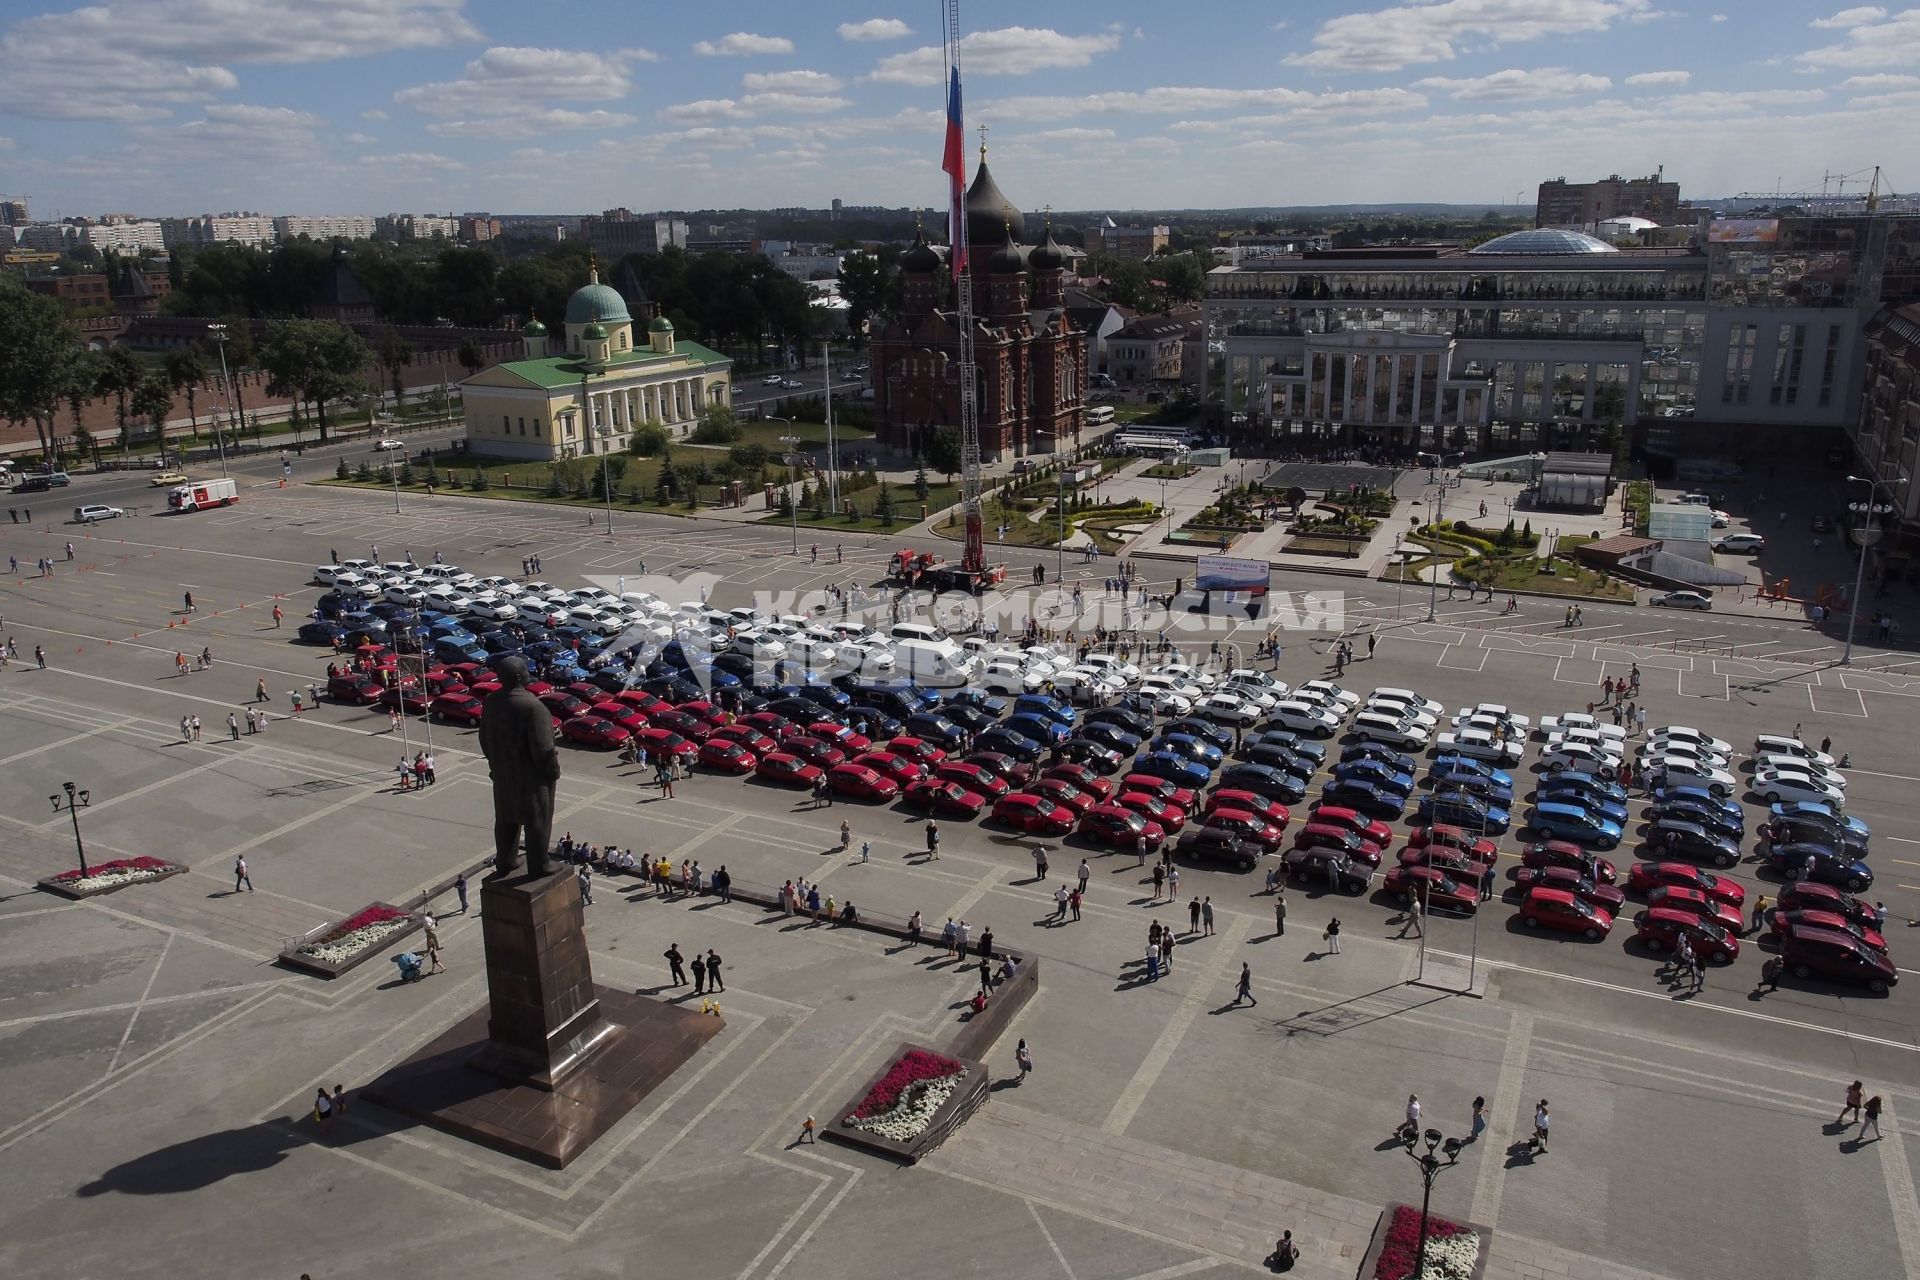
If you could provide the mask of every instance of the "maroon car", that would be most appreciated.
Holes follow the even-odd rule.
[[[1149,821],[1133,810],[1114,804],[1097,804],[1080,817],[1077,828],[1080,836],[1093,842],[1126,852],[1134,850],[1143,837],[1148,850],[1159,849],[1166,837],[1165,831],[1158,823]]]
[[[852,762],[875,770],[890,778],[903,787],[925,778],[925,766],[913,760],[886,750],[871,750],[854,757]]]
[[[572,717],[561,725],[561,737],[566,741],[599,750],[613,750],[625,745],[632,736],[628,729],[606,718],[588,713]]]
[[[1621,912],[1626,896],[1617,886],[1597,882],[1579,868],[1559,866],[1523,867],[1516,870],[1513,877],[1515,883],[1523,894],[1535,886],[1563,890],[1616,916]]]
[[[466,691],[443,693],[429,703],[429,714],[437,719],[450,722],[477,725],[480,719],[483,705],[482,699]]]
[[[922,812],[930,812],[937,816],[971,820],[978,817],[987,804],[986,797],[957,783],[936,778],[929,778],[908,784],[903,793],[905,803]]]
[[[325,689],[328,697],[338,702],[364,706],[378,702],[384,690],[380,683],[368,677],[355,673],[349,673],[329,677]]]
[[[1746,894],[1743,886],[1725,877],[1704,870],[1691,863],[1672,861],[1648,861],[1635,863],[1628,871],[1628,889],[1633,892],[1645,895],[1661,885],[1694,889],[1739,911],[1743,906]]]
[[[842,763],[832,767],[827,774],[830,786],[835,794],[844,798],[874,802],[889,801],[898,796],[900,788],[893,780],[868,767],[851,763]]]
[[[1522,856],[1522,866],[1533,868],[1552,866],[1570,867],[1581,871],[1597,883],[1612,884],[1617,882],[1617,871],[1611,862],[1589,852],[1580,846],[1567,841],[1547,840],[1528,845]]]
[[[1739,954],[1740,940],[1736,933],[1693,913],[1666,908],[1651,908],[1637,914],[1634,918],[1637,939],[1652,953],[1677,951],[1682,936],[1686,938],[1694,954],[1709,962],[1722,965],[1731,963]]]
[[[779,747],[785,753],[797,756],[825,770],[847,762],[847,754],[839,747],[808,734],[797,734],[783,739]]]
[[[715,737],[700,745],[697,755],[698,761],[703,765],[720,771],[743,775],[754,771],[758,763],[754,753],[738,742]]]
[[[1404,863],[1391,868],[1382,884],[1386,891],[1409,905],[1424,897],[1427,910],[1463,913],[1476,911],[1481,899],[1472,874],[1457,877],[1445,869],[1429,866],[1408,865]]]
[[[756,776],[778,784],[798,788],[811,788],[825,774],[823,769],[789,753],[776,751],[761,757],[754,771]]]
[[[1028,793],[1012,793],[995,802],[993,817],[995,821],[1027,834],[1063,836],[1072,830],[1076,818],[1071,810],[1040,795]]]

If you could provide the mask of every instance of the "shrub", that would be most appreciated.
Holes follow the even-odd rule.
[[[336,478],[342,480],[349,479],[352,475],[352,471],[346,458],[343,455],[339,460],[336,467]]]
[[[634,431],[628,448],[635,456],[657,456],[665,453],[670,445],[670,435],[664,427],[652,422],[641,426]]]
[[[703,414],[688,438],[693,442],[701,444],[732,444],[740,439],[742,431],[731,410],[715,407]]]
[[[490,489],[490,479],[486,472],[483,468],[476,467],[472,475],[469,487],[476,492],[484,492]]]
[[[361,481],[370,481],[373,477],[371,468],[368,462],[363,459],[358,464],[354,473],[354,479]]]
[[[402,463],[399,474],[399,483],[404,486],[411,486],[417,483],[411,461],[409,460]]]
[[[916,499],[921,502],[926,502],[930,495],[930,483],[923,464],[918,467],[913,483]]]

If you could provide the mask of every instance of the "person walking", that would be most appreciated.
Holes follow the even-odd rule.
[[[1542,1154],[1548,1150],[1548,1143],[1550,1120],[1548,1101],[1543,1098],[1538,1102],[1534,1117],[1534,1128],[1533,1143]]]
[[[671,985],[675,987],[685,985],[686,981],[683,956],[678,947],[677,943],[673,943],[662,955],[669,964],[671,979]]]
[[[198,715],[192,715],[190,719],[191,740],[196,742],[203,741],[203,725],[201,719]]]
[[[991,969],[991,961],[984,956],[978,960],[977,971],[980,995],[985,996],[991,994],[993,983]]]
[[[466,915],[469,909],[468,896],[468,883],[464,872],[459,872],[453,885],[457,897],[459,914]]]
[[[582,863],[577,870],[577,877],[583,905],[593,906],[592,886],[590,868]]]
[[[426,957],[432,967],[424,971],[428,973],[440,972],[445,969],[441,959],[442,944],[433,918],[429,915],[426,919],[424,934],[424,948]]]
[[[1849,1113],[1857,1121],[1863,1108],[1864,1090],[1863,1081],[1855,1080],[1845,1090],[1845,1105],[1835,1121],[1835,1126],[1843,1126],[1849,1123]]]
[[[707,966],[704,957],[696,951],[691,962],[691,968],[693,980],[694,994],[702,996],[705,992],[705,985],[707,973]]]
[[[258,678],[256,684],[255,702],[269,702],[269,698],[266,685],[264,678]]]
[[[184,612],[190,614],[195,611],[193,596],[191,591],[184,592]]]
[[[1756,897],[1751,916],[1751,920],[1748,933],[1759,933],[1766,918],[1766,913],[1769,906],[1769,898],[1762,894]]]
[[[1880,1140],[1882,1136],[1880,1125],[1880,1119],[1882,1112],[1882,1100],[1880,1095],[1874,1095],[1866,1100],[1858,1141],[1865,1142],[1867,1129],[1872,1128],[1875,1140]]]
[[[1078,871],[1078,889],[1082,896],[1086,893],[1090,879],[1090,866],[1088,860],[1083,857],[1079,864]]]
[[[1160,945],[1161,959],[1163,968],[1169,975],[1173,970],[1173,964],[1175,941],[1174,934],[1171,929],[1166,929],[1161,932]]]
[[[1341,953],[1340,938],[1341,923],[1337,917],[1330,919],[1324,935],[1327,946],[1327,954],[1336,955]]]
[[[1756,986],[1756,993],[1762,990],[1773,992],[1778,990],[1779,980],[1784,964],[1778,955],[1770,957],[1763,963],[1760,980]]]
[[[811,1144],[815,1142],[816,1121],[814,1115],[808,1114],[804,1119],[799,1142]]]
[[[36,663],[38,669],[43,671],[47,669],[47,661],[44,646],[36,643],[34,650],[34,655]]]
[[[1022,1084],[1033,1071],[1033,1059],[1026,1040],[1022,1038],[1018,1043],[1015,1054],[1016,1064],[1019,1074],[1019,1079]]]
[[[247,892],[255,891],[250,878],[248,865],[243,855],[237,855],[234,863],[235,887],[234,893],[240,892],[243,886]]]
[[[1274,902],[1275,932],[1275,937],[1284,936],[1286,927],[1287,907],[1284,888],[1280,888],[1276,893]]]
[[[1257,1005],[1257,999],[1252,995],[1250,965],[1244,961],[1239,976],[1234,1005],[1246,1004],[1250,1006]]]
[[[313,1117],[319,1134],[324,1138],[329,1135],[334,1109],[332,1100],[324,1086],[318,1088],[314,1106]]]
[[[658,774],[658,782],[661,792],[661,798],[675,798],[673,774],[671,764],[667,762],[662,762]]]
[[[721,976],[722,966],[722,961],[716,950],[710,948],[707,954],[707,965],[709,988],[714,991],[725,991],[725,986]]]
[[[937,822],[929,820],[925,830],[925,844],[927,853],[931,860],[937,860],[939,856],[938,852],[939,840],[939,830]]]
[[[1488,1126],[1486,1102],[1483,1096],[1476,1096],[1472,1104],[1471,1115],[1470,1132],[1466,1140],[1470,1142],[1476,1142],[1481,1134]]]
[[[1209,895],[1203,899],[1201,906],[1201,914],[1203,936],[1213,936],[1215,932],[1215,911]]]

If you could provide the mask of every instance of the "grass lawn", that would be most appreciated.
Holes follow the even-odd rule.
[[[960,486],[932,483],[924,504],[916,497],[912,485],[890,485],[894,508],[894,520],[883,524],[872,512],[879,490],[877,485],[842,494],[843,501],[851,501],[861,514],[859,520],[850,520],[844,515],[824,514],[816,519],[810,508],[802,510],[797,517],[800,527],[824,530],[857,530],[882,532],[905,528],[918,523],[934,512],[960,501]],[[764,517],[760,522],[781,525],[793,523],[793,517],[776,512]],[[921,514],[924,505],[927,515]]]
[[[754,421],[740,423],[741,439],[734,443],[763,445],[774,456],[784,452],[787,447],[781,441],[782,436],[798,436],[806,446],[823,445],[828,441],[825,423],[801,421],[795,422]],[[873,439],[874,433],[869,430],[836,425],[835,438],[841,449],[865,445]],[[693,445],[675,441],[674,448],[709,449],[724,453],[731,445]]]
[[[450,470],[462,493],[508,500],[537,501],[586,507],[605,507],[605,500],[596,496],[579,497],[570,486],[562,497],[549,496],[549,483],[555,464],[522,460],[509,461],[477,459],[457,454],[444,454],[437,458],[431,473],[438,491],[448,491],[447,475]],[[608,462],[625,465],[613,484],[616,510],[686,511],[686,486],[691,482],[692,462],[678,446],[673,453],[680,480],[679,497],[665,506],[654,501],[661,460],[617,454]],[[572,460],[564,474],[586,479],[591,486],[600,473],[598,457]],[[376,466],[370,481],[329,479],[325,483],[390,490],[392,483]],[[718,504],[725,487],[718,482],[698,486],[702,505]],[[429,469],[423,464],[413,465],[415,483],[402,489],[423,493]],[[476,494],[469,486],[476,469],[486,474],[489,488]],[[761,501],[757,484],[745,484],[747,505],[757,507]]]
[[[1147,468],[1139,474],[1146,478],[1159,479],[1182,479],[1197,473],[1200,467],[1188,464],[1157,463]]]

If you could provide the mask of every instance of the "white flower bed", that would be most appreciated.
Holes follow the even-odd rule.
[[[939,1110],[958,1088],[966,1073],[962,1071],[952,1075],[917,1083],[904,1090],[894,1107],[883,1113],[849,1122],[850,1126],[896,1142],[910,1142],[924,1133]]]
[[[81,877],[59,880],[61,888],[79,892],[91,892],[159,878],[176,870],[172,865],[155,868],[122,868]]]
[[[1420,1280],[1470,1280],[1480,1254],[1480,1239],[1476,1232],[1469,1231],[1443,1238],[1429,1236],[1426,1247],[1425,1266]]]
[[[330,964],[339,964],[380,941],[409,927],[411,918],[403,917],[367,925],[325,943],[306,944],[296,949],[296,953]]]

